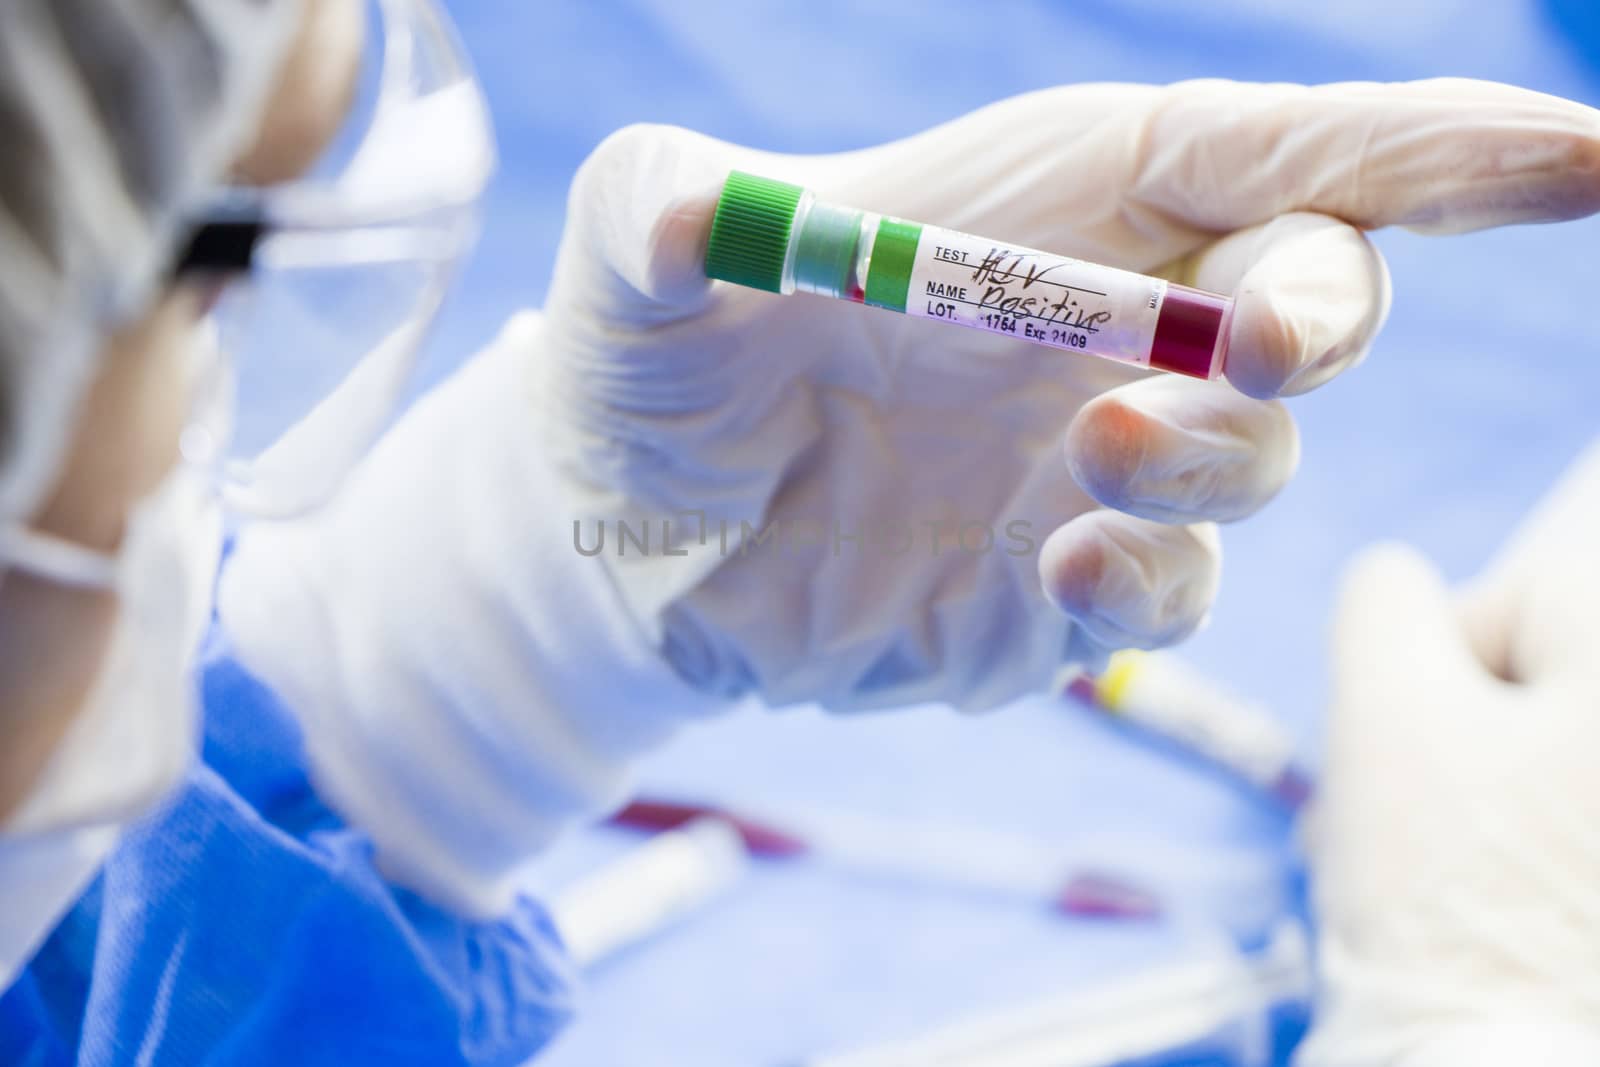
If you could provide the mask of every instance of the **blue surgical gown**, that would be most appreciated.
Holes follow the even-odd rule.
[[[571,964],[545,911],[530,898],[500,922],[467,921],[385,881],[374,867],[371,843],[327,808],[308,783],[302,742],[294,721],[272,694],[236,664],[221,633],[213,632],[202,655],[203,753],[181,788],[162,808],[129,830],[96,879],[0,1000],[0,1065],[182,1065],[521,1064],[539,1050],[572,1014]]]

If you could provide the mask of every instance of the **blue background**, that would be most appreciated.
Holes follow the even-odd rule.
[[[1168,81],[1200,76],[1307,82],[1458,75],[1497,79],[1600,104],[1600,28],[1585,0],[1296,3],[1289,0],[1126,0],[777,4],[749,0],[456,3],[451,4],[488,88],[503,156],[482,241],[430,351],[427,375],[435,380],[488,339],[511,310],[542,301],[561,227],[566,187],[581,159],[612,129],[637,121],[678,123],[733,141],[789,152],[845,150],[905,135],[1015,92],[1082,80]],[[1381,233],[1396,299],[1389,327],[1366,365],[1293,406],[1304,431],[1301,475],[1266,513],[1226,530],[1226,579],[1211,627],[1186,648],[1192,660],[1279,711],[1315,759],[1327,620],[1342,562],[1375,538],[1413,542],[1456,578],[1471,574],[1595,430],[1600,371],[1592,309],[1600,225],[1592,221],[1440,240]],[[1056,991],[1192,950],[1201,938],[1189,919],[1149,926],[1059,920],[1021,903],[878,883],[807,863],[767,867],[701,918],[595,970],[579,1023],[542,1060],[550,1064],[765,1064],[909,1033],[968,1012]],[[1171,874],[1173,905],[1197,916],[1275,906],[1291,845],[1287,823],[1225,786],[1042,700],[975,721],[938,710],[840,721],[809,713],[735,717],[690,735],[645,766],[643,780],[656,791],[777,807],[814,805],[1021,829],[1058,841],[1113,840]],[[541,883],[558,884],[628,845],[627,836],[597,829],[561,845],[544,862]],[[1226,890],[1217,864],[1238,868],[1246,890]]]

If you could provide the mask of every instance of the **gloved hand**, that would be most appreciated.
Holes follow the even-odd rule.
[[[1249,516],[1283,486],[1297,465],[1297,430],[1276,397],[1310,390],[1363,358],[1389,307],[1387,270],[1362,230],[1392,224],[1436,233],[1584,215],[1600,207],[1600,113],[1573,103],[1486,82],[1438,81],[1401,85],[1084,85],[1019,96],[893,145],[821,158],[758,154],[671,127],[630,127],[606,141],[578,173],[532,386],[543,443],[573,492],[556,522],[584,521],[574,539],[598,556],[570,563],[608,570],[650,639],[697,688],[724,696],[755,690],[770,704],[817,700],[837,710],[937,700],[989,708],[1042,684],[1066,661],[1096,664],[1107,649],[1170,645],[1203,621],[1219,581],[1217,523]],[[730,167],[802,184],[823,198],[1238,294],[1225,384],[1152,376],[1097,360],[810,296],[780,297],[705,281],[701,263],[716,195]],[[651,530],[655,552],[621,541],[617,520]]]
[[[1570,471],[1481,579],[1457,596],[1414,552],[1381,548],[1356,563],[1348,575],[1335,629],[1334,694],[1326,770],[1309,837],[1321,934],[1322,999],[1314,1032],[1299,1054],[1300,1067],[1465,1067],[1527,1063],[1550,1067],[1600,1063],[1600,783],[1594,765],[1600,742],[1600,569],[1600,452],[1597,445]]]
[[[607,141],[578,174],[548,309],[516,317],[495,344],[409,413],[320,515],[247,529],[222,580],[218,605],[242,663],[299,713],[319,790],[373,837],[390,876],[468,914],[499,913],[520,888],[516,868],[568,824],[626,799],[628,763],[687,719],[713,713],[747,690],[773,704],[809,700],[840,709],[933,700],[986,708],[1046,682],[1066,659],[1092,661],[1102,648],[1173,642],[1203,619],[1218,577],[1214,521],[1246,516],[1278,490],[1295,466],[1296,431],[1272,396],[1315,386],[1364,354],[1389,302],[1384,266],[1358,227],[1394,222],[1439,231],[1583,215],[1600,206],[1600,120],[1589,108],[1505,87],[1455,82],[1402,86],[1078,86],[1010,100],[906,141],[843,156],[766,156],[670,128],[631,128]],[[705,282],[701,260],[716,192],[733,166],[805,184],[830,199],[1238,292],[1228,384],[1139,377],[1117,365],[813,297],[780,297]],[[873,544],[870,531],[910,525],[916,544]],[[785,542],[739,545],[742,522],[756,536],[776,522]],[[591,558],[598,522],[608,523],[605,550]]]

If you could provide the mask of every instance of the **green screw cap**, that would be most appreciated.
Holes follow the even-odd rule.
[[[784,266],[788,254],[794,214],[804,192],[801,187],[733,170],[726,181],[716,207],[705,260],[706,276],[772,292],[781,292]]]

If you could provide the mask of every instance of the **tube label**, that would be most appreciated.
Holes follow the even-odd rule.
[[[891,258],[884,266],[905,280],[903,304],[895,309],[917,317],[937,319],[1074,352],[1082,352],[1142,366],[1149,366],[1157,319],[1168,287],[1164,280],[933,226],[921,226],[907,270]],[[874,298],[873,281],[879,270],[879,234],[869,270],[866,302],[894,308],[895,301]],[[886,218],[884,224],[913,225]]]

